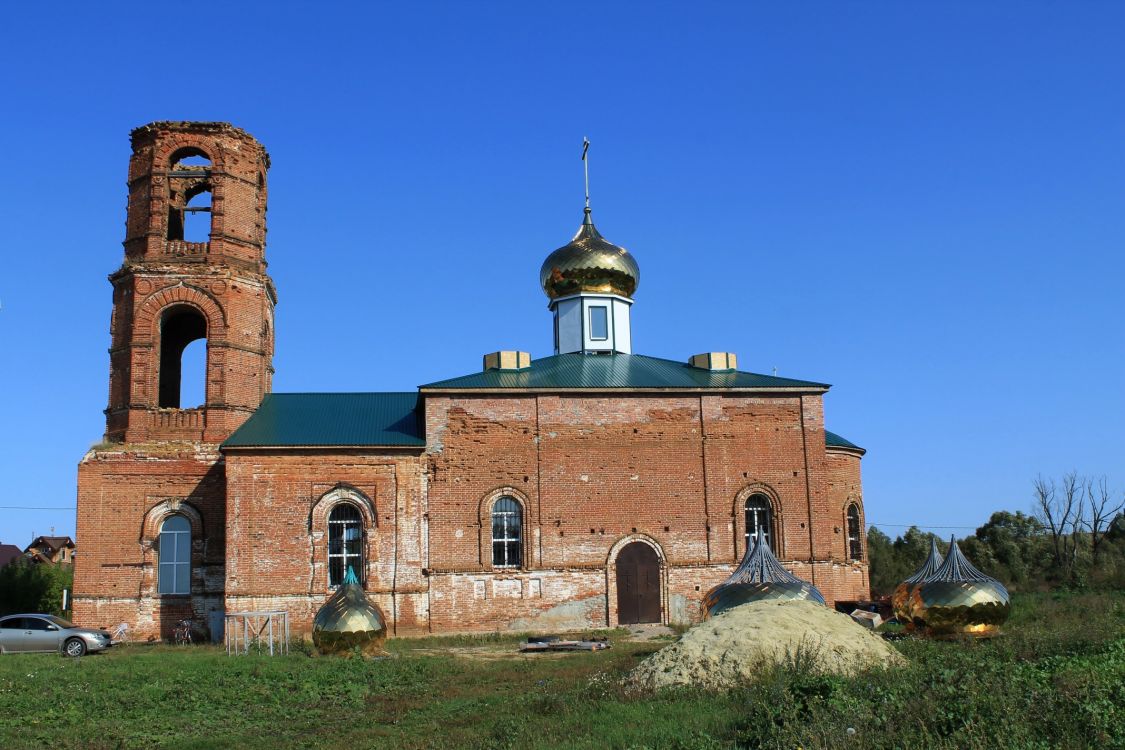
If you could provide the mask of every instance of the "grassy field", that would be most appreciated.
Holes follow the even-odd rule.
[[[612,651],[510,659],[499,653],[519,638],[452,638],[392,641],[393,658],[373,662],[321,658],[295,653],[287,657],[229,657],[212,647],[136,646],[76,661],[48,654],[0,657],[0,748],[285,748],[289,747],[508,748],[837,748],[898,747],[1125,748],[1125,593],[1018,595],[1005,636],[987,642],[897,642],[912,664],[903,670],[837,679],[774,669],[746,687],[723,695],[684,690],[648,695],[627,694],[617,680],[644,657],[668,642],[616,642]],[[450,648],[469,655],[449,656]]]

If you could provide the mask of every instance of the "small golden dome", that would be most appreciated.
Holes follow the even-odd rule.
[[[344,581],[337,591],[320,609],[314,618],[313,631],[313,642],[321,654],[347,655],[356,649],[365,656],[378,656],[387,654],[383,647],[387,634],[386,618],[378,605],[369,600],[352,569],[349,567]]]
[[[937,548],[936,539],[931,537],[931,546],[929,554],[921,568],[898,585],[894,590],[891,597],[892,608],[896,619],[909,630],[913,630],[913,624],[910,613],[910,601],[913,591],[938,570],[943,562],[943,558]]]
[[[583,223],[571,242],[551,253],[541,266],[540,279],[543,289],[552,300],[581,292],[595,292],[613,294],[631,298],[639,283],[639,267],[628,251],[605,240],[592,223],[590,210],[587,206]]]
[[[711,589],[704,598],[702,604],[704,619],[708,619],[737,606],[751,602],[766,600],[808,600],[824,605],[825,599],[819,590],[812,584],[791,574],[780,564],[759,530],[756,542],[747,548],[747,552],[739,566],[726,581]]]
[[[945,560],[937,571],[916,586],[911,593],[909,603],[911,618],[916,628],[936,637],[971,636],[983,637],[995,635],[1009,614],[1009,595],[1002,583],[976,569],[961,553],[955,540],[951,538],[951,545]]]

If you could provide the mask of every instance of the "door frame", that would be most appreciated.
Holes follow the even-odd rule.
[[[660,544],[652,537],[642,534],[629,534],[617,540],[611,548],[607,557],[605,572],[606,580],[606,628],[618,627],[620,623],[618,613],[618,595],[616,565],[619,554],[627,545],[637,542],[647,545],[655,551],[658,561],[660,581],[659,589],[660,601],[660,624],[668,625],[668,587],[668,564]]]

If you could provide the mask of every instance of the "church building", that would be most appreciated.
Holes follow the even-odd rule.
[[[632,352],[630,312],[641,275],[634,256],[600,236],[588,208],[573,240],[547,256],[539,275],[553,323],[554,355],[534,360],[524,351],[485,353],[482,369],[401,392],[271,393],[276,294],[265,259],[268,154],[252,136],[224,122],[155,122],[132,132],[124,263],[109,277],[113,291],[106,437],[79,464],[74,616],[80,624],[127,623],[136,637],[164,637],[184,617],[208,626],[226,611],[286,610],[294,632],[308,632],[314,614],[352,568],[397,635],[507,630],[558,631],[646,623],[686,624],[701,619],[700,602],[740,561],[750,537],[760,529],[787,569],[817,586],[828,601],[867,599],[869,589],[860,470],[864,450],[824,428],[823,400],[828,384],[739,371],[734,353],[712,352],[665,359]],[[181,404],[181,362],[188,343],[206,341],[205,402],[190,409]],[[204,221],[202,239],[184,231]]]

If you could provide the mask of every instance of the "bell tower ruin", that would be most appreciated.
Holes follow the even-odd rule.
[[[186,618],[210,627],[213,635],[221,630],[226,568],[226,475],[219,444],[253,414],[271,387],[276,295],[264,262],[268,154],[252,136],[230,124],[215,122],[155,122],[133,130],[123,264],[108,277],[113,287],[109,391],[104,440],[86,453],[78,467],[77,533],[87,550],[75,564],[74,614],[78,621],[96,623],[129,622],[136,637],[168,637],[176,622]],[[206,347],[204,362],[187,384],[185,349]]]
[[[252,136],[228,124],[207,122],[156,122],[133,130],[129,176],[124,265],[109,277],[114,289],[110,357],[110,389],[106,433],[107,442],[130,443],[171,440],[220,443],[255,410],[271,386],[273,341],[273,313],[277,297],[264,260],[268,154]],[[207,342],[202,404],[181,403],[184,348],[200,338]]]

